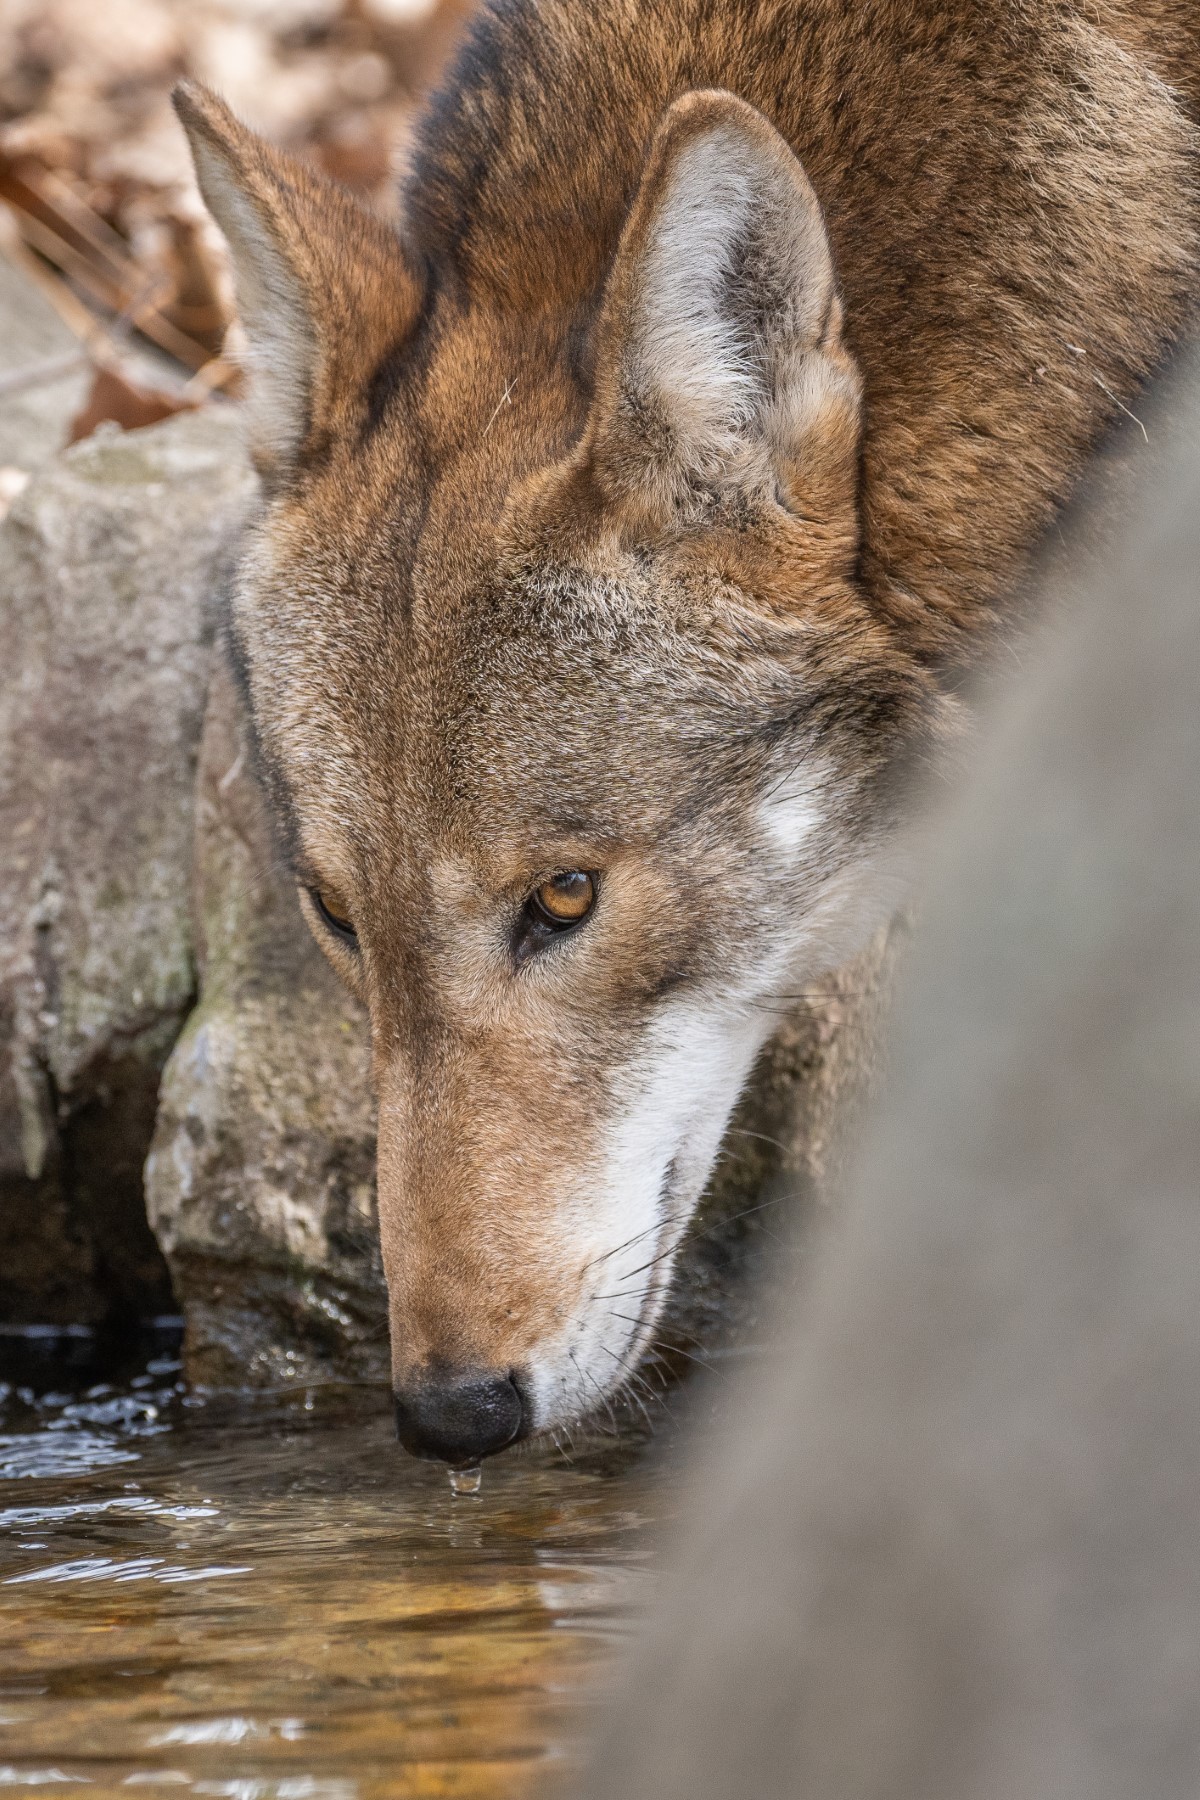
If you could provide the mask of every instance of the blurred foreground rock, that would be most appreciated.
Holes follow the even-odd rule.
[[[0,946],[0,1319],[52,1322],[89,1321],[170,1307],[167,1273],[144,1221],[140,1170],[152,1129],[161,1066],[190,1006],[194,984],[188,877],[196,754],[210,659],[212,600],[224,577],[250,487],[235,416],[215,409],[133,437],[96,436],[34,477],[0,530],[0,907],[5,924]]]
[[[63,1322],[154,1311],[171,1303],[165,1268],[146,1223],[147,1211],[187,1320],[187,1364],[191,1378],[218,1385],[384,1377],[387,1366],[386,1310],[374,1201],[374,1130],[365,1017],[312,944],[273,839],[237,685],[211,639],[252,487],[234,410],[216,406],[143,431],[94,437],[33,478],[0,533],[0,897],[8,927],[0,953],[0,1319]],[[764,1250],[778,1268],[781,1213],[819,1201],[831,1185],[837,1124],[865,1083],[892,949],[884,944],[799,1007],[766,1056],[735,1122],[713,1190],[700,1216],[663,1344],[683,1347],[753,1333],[760,1286],[752,1274]]]
[[[842,1217],[801,1297],[772,1320],[770,1355],[729,1388],[681,1471],[686,1529],[674,1572],[573,1800],[1194,1800],[1200,1763],[1200,960],[1200,751],[1194,691],[1200,652],[1200,356],[1173,389],[1143,403],[1147,457],[1125,513],[1127,537],[1098,564],[1093,541],[1111,524],[1111,492],[1097,488],[1051,566],[1042,604],[1069,599],[1068,616],[1034,646],[992,715],[975,771],[927,846],[927,905],[896,1027],[891,1095],[865,1138]]]

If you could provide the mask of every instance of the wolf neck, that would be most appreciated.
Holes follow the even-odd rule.
[[[410,213],[423,248],[475,301],[519,308],[586,305],[601,287],[656,124],[671,99],[693,88],[730,87],[769,114],[789,136],[786,121],[796,109],[795,74],[768,53],[768,16],[788,35],[796,62],[804,60],[802,37],[819,50],[819,33],[795,1],[767,6],[747,0],[715,5],[706,0],[612,3],[608,0],[513,0],[485,8],[449,79],[427,114],[409,186]],[[758,26],[759,43],[735,27]]]
[[[1171,0],[1143,0],[1133,21],[1119,0],[1076,5],[1056,0],[818,0],[485,0],[480,17],[422,124],[409,185],[410,213],[424,249],[455,273],[472,297],[521,304],[581,303],[602,283],[656,123],[670,99],[693,88],[728,88],[759,108],[792,144],[826,206],[848,284],[854,281],[854,222],[873,225],[883,248],[937,258],[936,227],[966,194],[1015,203],[994,185],[999,170],[1014,174],[1013,146],[989,142],[989,126],[1047,127],[1066,110],[1059,88],[1090,75],[1098,116],[1165,79],[1187,95],[1194,115],[1200,96],[1200,24],[1181,26]],[[1108,88],[1104,51],[1128,65],[1123,92]],[[1145,122],[1144,147],[1159,147],[1158,119]],[[920,269],[898,265],[895,275],[907,283]],[[1052,163],[1055,145],[1040,148]]]

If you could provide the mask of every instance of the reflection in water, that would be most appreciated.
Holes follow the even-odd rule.
[[[453,1498],[444,1469],[405,1458],[391,1437],[385,1396],[334,1397],[197,1405],[177,1389],[174,1366],[162,1357],[123,1391],[98,1386],[79,1396],[0,1390],[0,1787],[33,1792],[158,1790],[243,1800],[365,1800],[386,1795],[506,1800],[532,1791],[539,1775],[575,1753],[604,1670],[648,1594],[655,1533],[668,1490],[662,1445],[580,1455],[572,1465],[550,1452],[497,1458],[476,1493]]]

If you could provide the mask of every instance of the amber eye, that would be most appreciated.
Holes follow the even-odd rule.
[[[595,903],[597,891],[597,877],[586,872],[575,870],[557,874],[539,883],[527,900],[517,928],[514,946],[517,963],[522,963],[553,940],[570,932],[587,918]]]
[[[580,923],[591,910],[595,899],[595,882],[591,874],[576,870],[558,874],[541,883],[532,896],[532,904],[536,912],[546,924],[560,929]]]
[[[314,907],[325,926],[336,936],[349,943],[357,943],[357,934],[354,926],[346,914],[348,909],[342,898],[313,887],[309,891]]]

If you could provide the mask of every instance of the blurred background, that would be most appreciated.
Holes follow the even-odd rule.
[[[0,411],[44,417],[44,443],[18,439],[0,423],[0,506],[10,503],[37,457],[88,435],[102,419],[133,428],[236,388],[236,325],[231,338],[232,291],[222,240],[202,207],[168,95],[178,77],[193,76],[218,89],[241,115],[279,144],[306,155],[381,213],[393,208],[419,95],[437,78],[470,8],[470,0],[4,0],[0,8],[0,246],[7,264],[4,315],[17,311],[19,344],[0,345]],[[11,269],[38,287],[55,320],[37,327],[47,310],[14,304]]]

